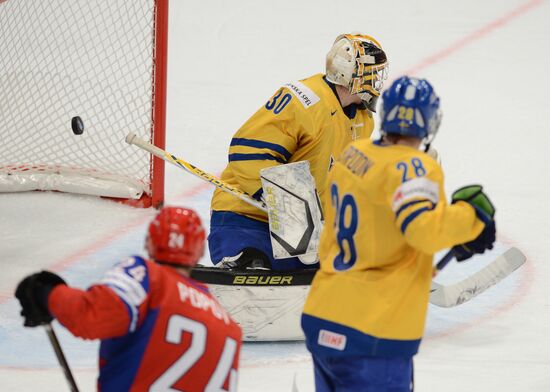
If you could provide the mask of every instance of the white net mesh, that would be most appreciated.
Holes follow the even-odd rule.
[[[150,194],[151,190],[150,156],[124,142],[125,135],[131,131],[146,139],[152,140],[153,124],[153,89],[155,0],[0,0],[0,191],[13,191],[24,190],[26,174],[35,173],[57,176],[81,176],[86,179],[81,193],[102,194],[106,185],[100,181],[98,190],[82,191],[86,186],[94,187],[92,179],[114,180]],[[86,128],[81,136],[73,135],[70,119],[80,115]],[[128,197],[140,197],[132,189]]]

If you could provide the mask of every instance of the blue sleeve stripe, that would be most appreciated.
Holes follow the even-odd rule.
[[[428,202],[432,203],[430,200],[426,199],[422,199],[420,200],[414,200],[410,202],[404,204],[395,212],[396,219],[398,219],[400,214],[406,209],[411,206],[419,203]]]
[[[412,213],[406,218],[404,220],[402,223],[401,228],[401,232],[404,234],[409,224],[416,218],[423,213],[427,211],[433,210],[434,206],[430,207],[424,207],[417,210]]]
[[[233,154],[229,154],[229,162],[239,161],[262,160],[273,160],[282,163],[286,163],[286,160],[283,159],[266,153],[264,154],[249,154],[235,153]]]
[[[245,146],[263,149],[261,148],[269,149],[278,153],[284,156],[287,161],[292,155],[287,149],[282,146],[278,144],[258,140],[243,138],[233,138],[230,144],[232,146]]]

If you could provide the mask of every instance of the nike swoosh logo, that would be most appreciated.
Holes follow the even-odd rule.
[[[430,293],[435,291],[438,289],[432,289],[431,288]]]
[[[332,112],[331,111],[331,116],[332,116],[338,111],[336,110]]]

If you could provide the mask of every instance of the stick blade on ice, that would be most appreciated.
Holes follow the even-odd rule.
[[[459,282],[448,285],[442,285],[436,282],[432,281],[430,298],[430,303],[442,307],[451,307],[459,305],[470,300],[505,278],[525,263],[526,257],[518,248],[512,247],[486,266],[472,275]]]

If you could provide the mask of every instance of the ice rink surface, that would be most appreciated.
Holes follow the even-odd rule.
[[[218,0],[199,2],[172,0],[170,18],[167,132],[167,150],[207,171],[219,174],[227,161],[227,149],[233,132],[284,83],[324,71],[324,56],[338,33],[358,31],[373,35],[383,44],[391,63],[390,79],[406,73],[428,78],[442,99],[443,123],[434,144],[442,156],[448,194],[462,184],[482,183],[496,205],[499,244],[492,254],[460,265],[452,263],[438,280],[450,283],[472,273],[509,246],[518,246],[528,257],[527,263],[510,277],[472,301],[449,310],[430,306],[425,338],[415,362],[416,392],[550,391],[550,246],[548,223],[550,216],[549,149],[548,106],[550,56],[546,47],[550,32],[550,3],[543,0],[465,1],[291,1],[270,2],[246,0],[230,2]],[[155,211],[136,209],[91,197],[50,193],[0,194],[0,391],[64,391],[66,384],[43,329],[24,329],[13,293],[18,280],[42,268],[57,271],[71,284],[84,288],[99,278],[105,270],[129,254],[142,252],[145,226]],[[244,344],[239,383],[239,391],[291,391],[294,385],[299,392],[314,391],[310,356],[301,342]],[[166,203],[194,207],[207,222],[211,187],[172,167],[167,167]],[[97,343],[77,340],[56,323],[55,326],[82,392],[95,389]]]

